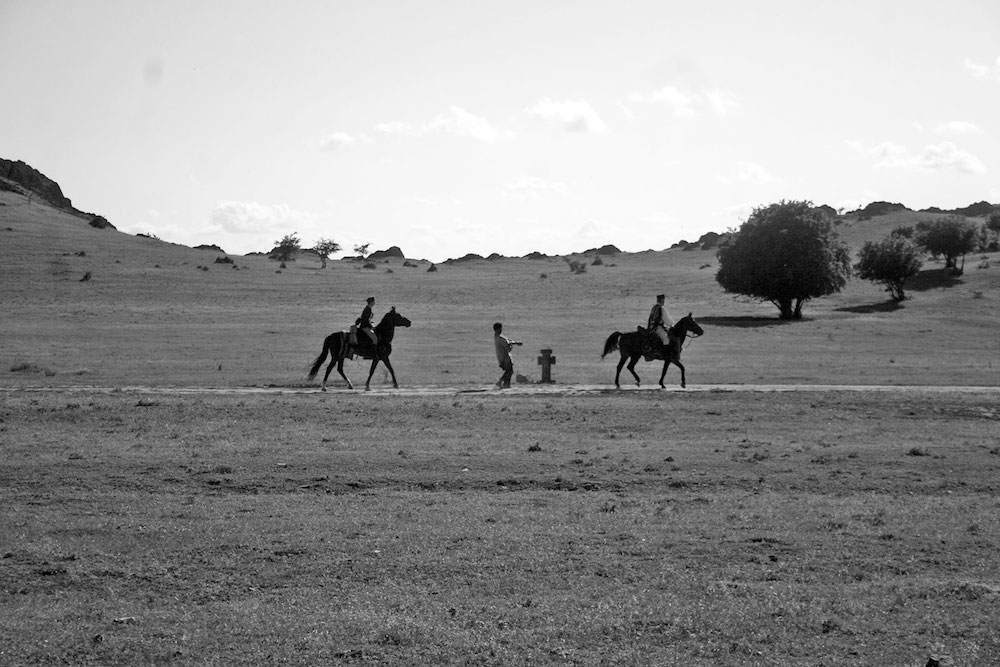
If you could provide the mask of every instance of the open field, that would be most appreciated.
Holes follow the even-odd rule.
[[[998,551],[1000,538],[998,407],[991,394],[640,392],[541,397],[495,392],[453,396],[407,397],[388,394],[196,395],[15,391],[4,394],[0,440],[3,444],[0,594],[3,624],[0,664],[463,664],[922,665],[932,653],[959,665],[994,665],[1000,656]]]
[[[214,263],[221,254],[120,234],[0,193],[0,560],[0,665],[514,664],[871,665],[922,667],[933,654],[945,665],[1000,665],[1000,418],[999,255],[971,255],[958,279],[931,261],[909,290],[913,298],[896,308],[878,287],[854,280],[842,294],[807,304],[803,322],[780,323],[775,308],[725,295],[714,281],[715,252],[674,250],[608,257],[579,276],[561,258],[484,260],[455,264],[380,262],[374,270],[344,259],[324,268],[306,256],[282,269],[263,256],[233,257],[235,265]],[[353,321],[367,295],[376,295],[378,316],[393,304],[415,324],[397,332],[393,361],[403,390],[392,391],[379,371],[372,393],[316,390],[304,377],[326,334]],[[691,311],[707,331],[684,351],[690,391],[676,390],[678,371],[667,372],[668,391],[611,390],[615,360],[598,357],[606,336],[640,324],[659,291],[676,317]],[[538,379],[537,349],[554,349],[556,386],[522,385],[507,393],[486,390],[498,377],[491,341],[493,320],[526,345],[515,353],[516,372]],[[854,246],[902,223],[898,215],[842,226]],[[646,387],[656,381],[659,365],[639,364]],[[348,362],[347,374],[363,383],[368,364]]]

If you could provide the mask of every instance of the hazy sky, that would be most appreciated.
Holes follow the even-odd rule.
[[[58,182],[77,208],[105,216],[122,231],[150,233],[183,244],[215,243],[234,254],[268,249],[283,235],[297,231],[305,246],[330,236],[348,249],[365,242],[375,250],[398,244],[408,256],[437,261],[470,253],[568,253],[611,243],[630,251],[665,248],[677,241],[738,226],[754,207],[790,198],[852,209],[876,200],[949,208],[1000,198],[1000,8],[998,0],[734,1],[361,1],[0,0],[0,157],[23,160]]]

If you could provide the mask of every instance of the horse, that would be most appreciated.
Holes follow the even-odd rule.
[[[351,390],[354,386],[345,374],[343,368],[344,361],[350,349],[366,359],[373,359],[365,388],[369,392],[371,379],[379,362],[383,362],[391,374],[394,388],[398,388],[397,380],[389,358],[392,351],[391,342],[394,336],[394,331],[396,326],[411,327],[411,320],[398,313],[393,306],[374,328],[378,341],[377,349],[373,348],[371,341],[364,335],[358,337],[358,345],[350,345],[348,341],[348,333],[343,331],[334,332],[325,338],[322,352],[314,361],[308,375],[309,381],[314,379],[329,353],[331,360],[323,379],[322,391],[326,391],[327,381],[335,365]]]
[[[659,342],[659,339],[640,328],[636,332],[625,333],[615,332],[609,336],[604,346],[602,359],[617,348],[620,352],[621,357],[616,370],[615,387],[620,389],[619,380],[620,373],[628,358],[628,369],[636,380],[636,386],[640,386],[640,379],[634,369],[636,364],[647,349],[647,337]],[[681,373],[681,388],[686,387],[685,368],[679,358],[687,335],[700,336],[705,332],[690,313],[670,328],[674,338],[668,345],[661,345],[664,363],[659,382],[660,388],[666,388],[663,381],[668,368],[671,363],[677,366]]]

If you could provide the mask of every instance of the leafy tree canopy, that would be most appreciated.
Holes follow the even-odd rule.
[[[276,242],[276,246],[273,252],[277,260],[284,262],[292,259],[297,252],[301,249],[301,241],[296,233],[286,234],[281,240]]]
[[[861,249],[858,262],[855,266],[856,274],[860,278],[885,285],[893,300],[900,301],[905,300],[904,285],[906,280],[918,273],[922,265],[921,250],[916,244],[904,237],[894,234],[880,241],[868,241]]]
[[[827,215],[808,201],[784,201],[755,209],[732,238],[720,248],[717,254],[720,266],[715,278],[725,290],[769,301],[779,307],[781,319],[800,319],[803,301],[839,292],[851,275],[850,252],[846,244],[840,241]]]
[[[341,245],[332,239],[323,237],[319,239],[312,248],[320,257],[322,269],[326,267],[329,256],[341,251]]]
[[[960,216],[951,216],[935,220],[918,222],[916,239],[926,250],[934,255],[940,255],[945,258],[946,268],[957,268],[957,258],[976,249],[980,229],[979,225]]]

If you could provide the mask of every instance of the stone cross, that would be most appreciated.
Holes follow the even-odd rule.
[[[537,363],[542,366],[542,372],[541,383],[552,383],[553,381],[551,377],[551,366],[556,365],[556,358],[552,353],[552,349],[541,349],[541,355],[537,359]]]

